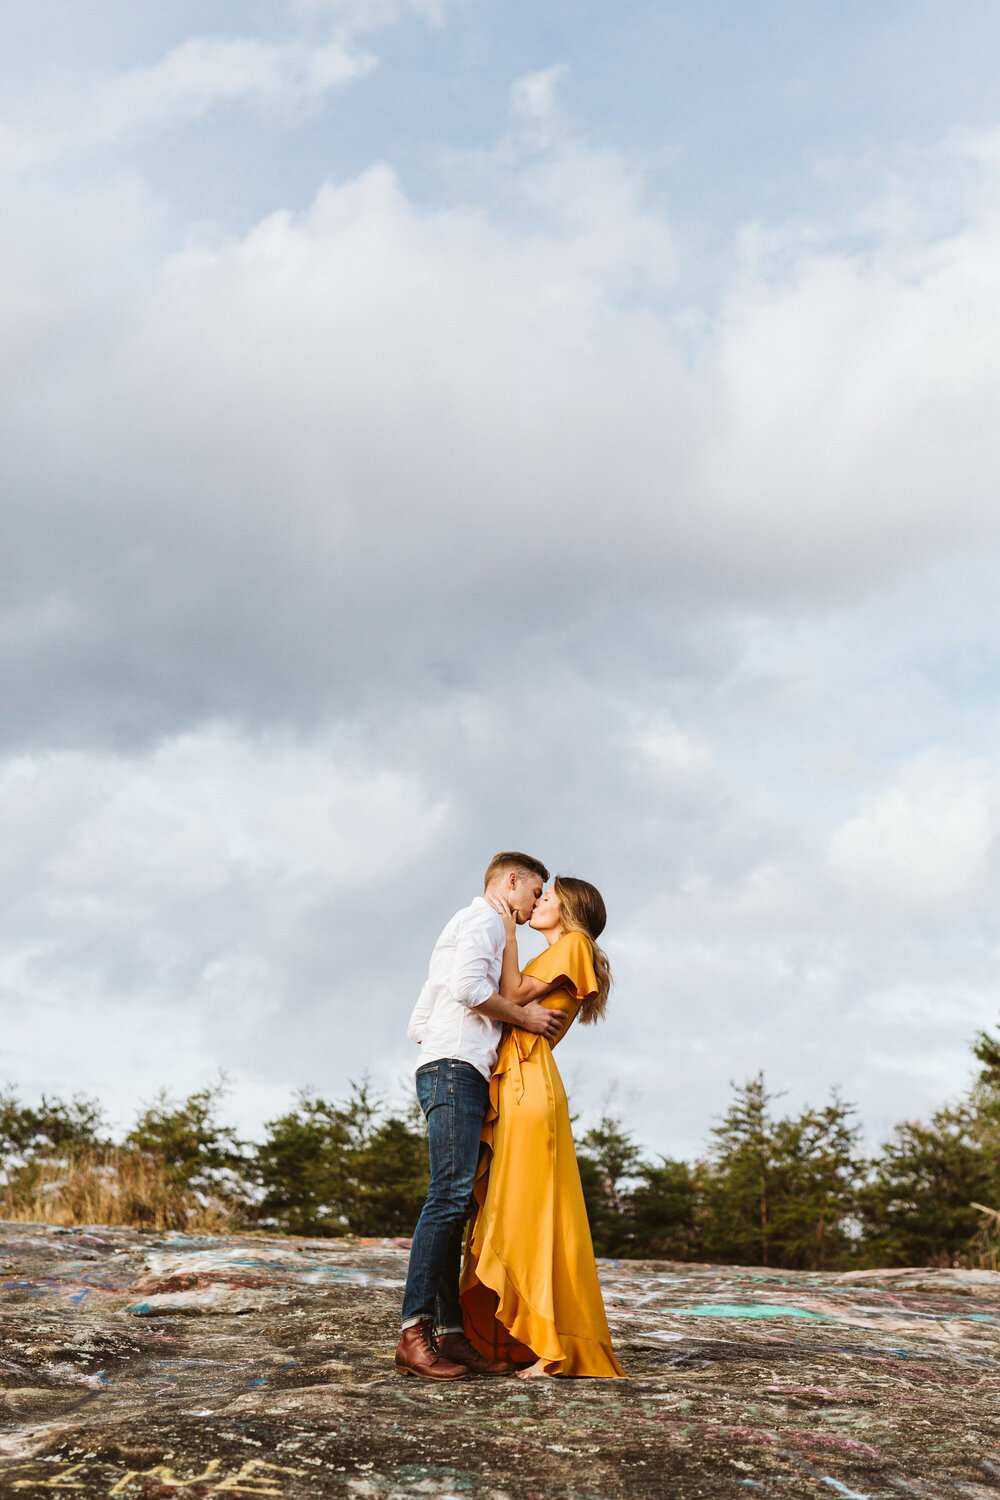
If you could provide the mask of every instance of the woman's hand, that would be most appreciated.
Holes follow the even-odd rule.
[[[506,941],[508,944],[516,940],[516,920],[510,905],[504,897],[491,894],[485,897],[503,919],[504,924]]]

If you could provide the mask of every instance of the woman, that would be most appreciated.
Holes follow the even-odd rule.
[[[624,1376],[612,1352],[573,1141],[566,1095],[546,1038],[513,1028],[505,1033],[492,1077],[475,1190],[477,1209],[470,1230],[462,1276],[462,1305],[467,1337],[485,1357],[529,1365],[519,1375]],[[547,939],[548,948],[519,972],[514,917],[497,902],[508,930],[499,993],[520,1003],[535,999],[566,1014],[566,1031],[578,1014],[583,1024],[593,1024],[604,1015],[611,979],[607,959],[595,942],[607,922],[603,900],[594,886],[570,877],[556,877],[553,887],[539,899],[529,923]]]

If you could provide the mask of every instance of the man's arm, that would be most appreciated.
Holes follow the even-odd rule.
[[[566,1019],[566,1013],[556,1008],[546,1008],[536,1001],[517,1003],[505,999],[495,991],[489,998],[481,1002],[477,1008],[479,1012],[492,1018],[528,1031],[546,1036],[550,1040],[555,1039],[563,1029]]]
[[[479,1008],[494,992],[494,986],[489,974],[491,964],[495,961],[495,940],[488,914],[478,914],[467,919],[456,943],[451,972],[451,991],[455,999],[470,1008]]]
[[[453,993],[460,1002],[492,1018],[553,1039],[561,1032],[566,1017],[560,1012],[546,1009],[536,1003],[515,1003],[504,998],[494,990],[488,976],[488,968],[495,952],[488,919],[469,922],[457,945],[453,973]]]

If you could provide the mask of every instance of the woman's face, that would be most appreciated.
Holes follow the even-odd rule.
[[[529,925],[536,930],[547,932],[560,925],[561,917],[561,910],[559,900],[553,887],[543,892],[538,900],[529,921]]]

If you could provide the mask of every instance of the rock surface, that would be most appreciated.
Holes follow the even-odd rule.
[[[470,1500],[705,1496],[984,1497],[1000,1495],[1000,1273],[923,1270],[826,1275],[647,1262],[602,1263],[601,1272],[613,1335],[629,1381],[469,1379],[442,1387],[394,1374],[392,1359],[407,1250],[394,1242],[312,1241],[260,1237],[200,1238],[98,1228],[68,1231],[0,1224],[0,1495],[99,1497],[262,1495],[286,1497],[466,1497]]]

